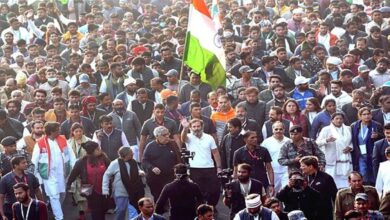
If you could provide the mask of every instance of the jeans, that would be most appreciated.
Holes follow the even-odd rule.
[[[117,220],[121,220],[125,219],[126,214],[128,207],[129,202],[129,198],[127,197],[117,196],[119,197],[114,197],[116,206],[116,210],[115,215],[116,215],[115,219]]]
[[[360,155],[359,160],[359,172],[362,174],[363,178],[363,182],[371,185],[375,183],[375,182],[373,174],[373,170],[371,166],[367,166],[367,156],[366,154],[364,155]]]

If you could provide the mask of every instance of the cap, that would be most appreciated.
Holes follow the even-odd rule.
[[[292,13],[295,14],[303,14],[304,12],[302,8],[297,8],[293,10]]]
[[[161,89],[160,95],[162,99],[166,99],[170,96],[177,96],[177,95],[176,91],[173,91],[169,89],[163,89],[162,91]]]
[[[336,66],[341,64],[342,62],[340,58],[333,56],[329,57],[326,61],[326,64],[329,64],[336,65]]]
[[[297,76],[299,77],[295,78],[294,82],[296,86],[303,84],[305,84],[309,82],[310,80],[311,79],[301,76]]]
[[[79,82],[82,83],[88,83],[89,81],[89,76],[88,75],[84,73],[85,74],[81,74],[79,77]]]
[[[136,84],[136,80],[134,78],[130,77],[128,78],[126,78],[123,83],[123,87],[124,85],[125,87],[130,84]]]
[[[368,72],[371,70],[365,65],[360,65],[358,68],[358,72]]]
[[[386,82],[381,86],[384,87],[390,87],[390,81],[388,81]]]
[[[380,10],[382,13],[390,13],[390,7],[388,6],[384,6],[386,7],[381,7]]]
[[[233,33],[229,31],[224,31],[223,34],[223,38],[229,38],[233,36]]]
[[[239,69],[239,72],[240,74],[245,73],[249,73],[255,71],[248,66],[249,65],[243,65],[245,66],[241,66]]]
[[[261,27],[269,26],[272,25],[271,21],[267,20],[261,20],[263,21],[259,21],[261,22],[259,23]]]
[[[5,147],[13,145],[15,145],[17,140],[15,137],[11,136],[8,136],[4,138],[1,142],[1,144]]]
[[[305,220],[306,218],[304,214],[301,210],[295,210],[288,213],[288,219],[291,220]]]
[[[287,25],[287,20],[284,18],[280,18],[276,20],[276,24],[286,23]]]
[[[165,75],[166,76],[178,76],[178,71],[174,69],[170,69]]]
[[[303,128],[299,125],[293,125],[289,130],[289,132],[294,133],[298,133],[303,132]]]
[[[356,193],[355,200],[355,201],[360,200],[368,201],[368,195],[365,193],[358,193],[357,195]]]
[[[261,199],[259,194],[251,194],[247,196],[245,200],[246,208],[256,208],[260,206],[261,205],[262,205]]]

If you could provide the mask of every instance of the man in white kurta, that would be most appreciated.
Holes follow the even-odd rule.
[[[385,151],[385,152],[387,159],[388,160],[380,163],[376,181],[375,187],[378,193],[380,199],[385,196],[387,192],[390,192],[390,147],[387,147]]]
[[[65,137],[59,135],[59,124],[55,122],[56,123],[45,123],[45,131],[46,135],[37,141],[32,154],[32,161],[35,166],[35,174],[39,181],[44,187],[45,194],[49,198],[53,213],[56,220],[63,220],[64,218],[61,205],[65,198],[66,186],[66,182],[65,182],[71,168],[74,164],[76,159],[73,151],[68,148]]]
[[[279,192],[283,186],[287,185],[288,183],[288,173],[287,166],[281,166],[278,161],[280,150],[284,144],[292,140],[285,136],[284,135],[284,125],[279,120],[272,125],[273,135],[270,137],[264,140],[261,146],[266,147],[269,152],[271,156],[272,160],[272,162],[271,162],[274,172],[274,184],[275,192]]]

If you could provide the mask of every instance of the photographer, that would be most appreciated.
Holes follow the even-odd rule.
[[[289,173],[289,183],[284,187],[281,190],[276,196],[283,203],[285,207],[285,211],[288,212],[295,210],[299,210],[303,211],[308,220],[318,220],[318,212],[322,207],[319,206],[320,198],[320,194],[309,186],[308,186],[306,180],[305,182],[303,175],[298,171]]]
[[[203,202],[203,197],[200,190],[198,185],[189,180],[188,175],[187,169],[186,165],[180,163],[180,164],[175,165],[174,170],[176,178],[173,182],[167,184],[163,189],[157,201],[156,206],[156,213],[161,214],[161,216],[164,212],[164,208],[168,199],[171,208],[170,211],[170,220],[193,220],[196,216],[196,210],[197,206]]]
[[[260,181],[250,178],[252,168],[249,164],[243,163],[238,165],[237,172],[237,179],[232,182],[225,185],[225,191],[223,201],[225,205],[231,208],[230,217],[232,220],[236,214],[241,210],[245,208],[245,198],[247,195],[255,193],[261,195],[261,199],[264,203],[266,199],[266,193],[262,183]]]

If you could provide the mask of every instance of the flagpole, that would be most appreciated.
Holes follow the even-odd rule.
[[[179,83],[178,94],[176,94],[180,97],[181,86],[182,76],[183,78],[184,66],[184,57],[186,53],[187,43],[188,36],[188,32],[189,20],[191,16],[190,15],[190,10],[191,12],[190,8],[192,3],[192,0],[190,6],[188,9],[188,20],[186,32],[184,46],[183,56],[182,58],[181,69],[179,75]]]

